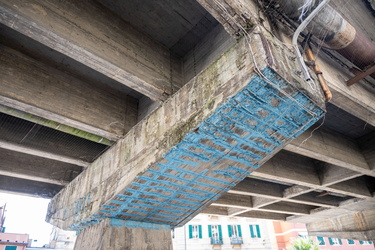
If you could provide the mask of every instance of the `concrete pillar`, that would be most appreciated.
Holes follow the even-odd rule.
[[[104,219],[103,221],[95,225],[88,227],[80,232],[77,238],[74,250],[129,250],[135,249],[140,250],[173,250],[172,244],[171,233],[169,226],[147,223],[126,221],[115,219]]]

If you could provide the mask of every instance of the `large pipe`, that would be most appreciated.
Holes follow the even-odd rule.
[[[309,24],[307,28],[313,35],[326,43],[331,48],[335,50],[361,69],[365,69],[369,66],[375,63],[375,45],[357,30],[349,23],[335,10],[327,4],[315,17]],[[290,18],[295,21],[298,21],[302,12],[301,8],[304,4],[306,0],[276,0],[281,11]],[[320,1],[313,1],[312,10],[319,5]],[[370,75],[375,79],[375,74]]]

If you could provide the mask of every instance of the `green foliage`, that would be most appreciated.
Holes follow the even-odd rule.
[[[288,249],[290,250],[319,250],[318,244],[313,241],[311,237],[305,238],[299,237],[297,238],[292,240],[291,242],[293,246]]]

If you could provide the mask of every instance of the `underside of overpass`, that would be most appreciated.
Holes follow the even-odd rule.
[[[304,68],[292,45],[292,37],[299,23],[284,1],[226,0],[185,0],[141,1],[90,0],[77,1],[31,0],[0,0],[0,190],[52,199],[46,221],[64,229],[79,230],[81,237],[78,249],[123,249],[119,246],[104,239],[112,227],[134,235],[145,229],[153,248],[167,249],[168,229],[183,225],[198,213],[270,219],[306,223],[311,235],[375,241],[375,52],[374,1],[333,0],[322,10],[332,9],[336,14],[320,29],[316,21],[302,31],[298,41],[300,52],[310,46],[333,96],[327,104],[319,83],[320,74],[308,69],[311,79],[306,79]],[[337,35],[332,33],[337,20],[345,20]],[[89,242],[90,234],[97,234],[99,229],[103,236]],[[348,36],[353,40],[337,44],[337,38]],[[351,49],[358,39],[362,48]],[[299,6],[305,1],[293,0]]]

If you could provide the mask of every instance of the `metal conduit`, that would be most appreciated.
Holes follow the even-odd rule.
[[[358,31],[349,23],[335,10],[327,4],[315,17],[309,24],[307,28],[313,35],[323,41],[331,48],[335,50],[358,67],[363,70],[375,63],[375,45],[360,32]],[[279,5],[279,9],[287,16],[296,22],[303,11],[299,8],[305,3],[305,0],[276,0],[272,3]],[[311,9],[313,10],[319,5],[320,1],[315,1]],[[375,73],[371,75],[375,80]]]

